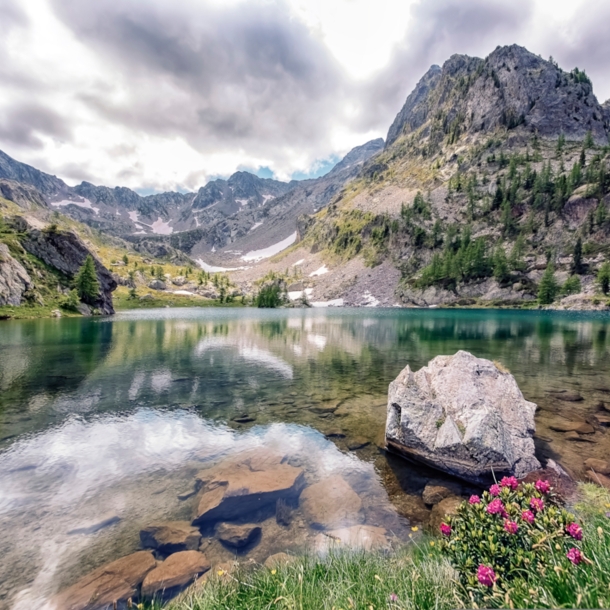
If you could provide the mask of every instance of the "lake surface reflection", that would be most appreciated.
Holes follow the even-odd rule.
[[[386,529],[389,538],[407,540],[412,526],[426,521],[430,511],[421,498],[422,488],[433,474],[382,452],[387,386],[408,362],[416,370],[437,355],[464,349],[478,356],[500,361],[513,372],[526,398],[537,403],[537,449],[541,458],[554,457],[580,477],[585,458],[607,457],[610,445],[606,430],[595,418],[610,401],[610,318],[604,315],[531,312],[383,310],[334,310],[166,309],[122,313],[108,319],[71,319],[5,322],[0,326],[0,576],[0,608],[33,608],[92,568],[139,549],[139,530],[153,520],[191,520],[198,498],[189,495],[197,472],[252,449],[272,450],[303,470],[308,485],[339,474],[361,498],[361,522]],[[280,527],[273,516],[263,516],[263,538],[244,558],[262,562],[271,552],[305,549],[318,536],[296,508],[291,527]],[[577,442],[550,428],[554,421],[565,420],[592,421],[596,432]],[[226,560],[235,555],[204,531],[205,552],[213,562]],[[557,390],[580,394],[582,401],[560,401]]]

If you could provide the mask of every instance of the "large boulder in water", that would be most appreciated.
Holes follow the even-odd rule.
[[[389,449],[463,479],[484,484],[494,476],[514,475],[520,477],[541,467],[534,454],[534,416],[536,405],[525,400],[513,376],[509,373],[501,370],[494,363],[461,350],[452,356],[439,356],[415,373],[408,365],[389,386],[386,429],[386,438]]]

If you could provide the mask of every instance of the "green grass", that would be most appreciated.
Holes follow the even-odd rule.
[[[167,606],[165,610],[320,610],[383,609],[404,610],[408,609],[491,608],[610,608],[610,519],[606,515],[610,510],[610,493],[596,486],[584,483],[581,488],[581,501],[573,508],[583,526],[584,540],[581,548],[591,563],[558,570],[549,564],[542,572],[525,572],[521,580],[513,581],[507,592],[483,588],[473,596],[460,585],[456,573],[439,550],[435,540],[428,538],[389,553],[377,552],[334,552],[324,558],[298,557],[293,564],[272,570],[262,567],[219,578],[214,575],[199,590],[190,589]]]
[[[237,574],[229,581],[212,577],[199,591],[189,592],[169,606],[172,610],[240,610],[268,609],[322,610],[360,608],[368,610],[382,608],[411,609],[422,608],[454,608],[460,602],[452,583],[453,571],[447,561],[434,552],[429,555],[422,549],[415,552],[406,549],[387,556],[380,553],[332,553],[324,560],[308,557],[299,558],[294,564],[272,570],[264,568],[253,572]],[[398,601],[389,603],[391,594],[397,596]]]

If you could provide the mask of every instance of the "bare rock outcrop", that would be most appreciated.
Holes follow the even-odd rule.
[[[513,376],[501,370],[491,361],[477,358],[464,350],[452,356],[439,356],[415,373],[408,365],[389,386],[386,429],[388,448],[406,456],[468,481],[486,484],[492,477],[493,472],[496,476],[511,475],[522,477],[541,467],[534,454],[534,416],[536,405],[525,400]]]
[[[25,249],[48,265],[58,270],[71,279],[76,275],[88,255],[93,257],[98,280],[100,285],[100,293],[94,298],[86,301],[86,304],[97,309],[104,314],[113,314],[112,292],[116,289],[117,284],[109,270],[101,263],[76,234],[69,231],[52,230],[52,227],[40,230],[30,225],[26,219],[20,218],[16,221],[20,225],[19,229],[27,231],[21,242]]]
[[[11,255],[8,247],[4,244],[0,244],[0,306],[8,305],[17,306],[21,304],[24,293],[32,288],[33,285],[32,280],[24,267],[16,260]]]

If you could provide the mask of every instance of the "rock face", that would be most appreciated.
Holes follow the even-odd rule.
[[[176,553],[182,551],[198,549],[201,538],[200,531],[188,522],[184,521],[170,522],[154,523],[141,530],[140,535],[140,539],[143,547],[155,549],[165,554]]]
[[[390,128],[386,141],[386,148],[402,136],[424,128],[426,135],[438,131],[443,137],[452,124],[469,133],[500,128],[519,129],[549,137],[555,137],[562,133],[569,139],[582,140],[589,129],[598,143],[606,143],[610,127],[606,105],[601,106],[595,96],[589,79],[582,72],[565,72],[555,64],[545,60],[517,45],[496,48],[485,60],[464,55],[453,55],[441,67],[433,66],[417,85]]]
[[[200,576],[211,568],[211,565],[203,554],[197,551],[189,550],[170,555],[163,563],[147,574],[142,585],[142,598],[147,599],[155,598],[165,600],[174,596]]]
[[[7,246],[0,243],[0,306],[7,305],[20,306],[24,293],[32,288],[32,281],[29,275],[23,266],[16,260],[11,255]]]
[[[333,529],[348,525],[360,524],[363,520],[363,516],[361,512],[361,501],[359,497],[346,481],[341,477],[336,475],[309,486],[303,491],[300,498],[300,505],[306,519],[310,522],[311,526],[320,529]]]
[[[502,372],[490,361],[477,358],[468,352],[460,351],[453,356],[438,356],[425,367],[415,373],[407,366],[389,387],[386,428],[386,437],[389,448],[412,459],[417,460],[465,480],[483,483],[489,482],[493,471],[497,475],[512,474],[520,478],[541,466],[534,454],[534,416],[536,405],[525,400],[512,375]]]
[[[112,302],[112,292],[116,289],[117,285],[110,271],[97,260],[77,235],[71,232],[30,229],[22,241],[23,248],[50,266],[60,271],[70,278],[76,275],[88,255],[93,256],[98,279],[100,286],[100,292],[96,297],[85,303],[96,308],[103,314],[113,314],[114,310]]]
[[[117,603],[119,608],[124,608],[128,599],[136,600],[138,596],[138,587],[148,573],[155,568],[156,562],[151,552],[147,551],[140,551],[103,566],[92,572],[80,580],[74,585],[60,593],[53,601],[56,610],[112,610],[113,604]]]
[[[273,505],[281,498],[285,499],[298,497],[304,483],[304,477],[302,469],[282,463],[282,456],[265,450],[257,450],[242,456],[237,460],[229,460],[214,468],[200,472],[197,479],[203,490],[192,525],[222,520],[246,517],[254,511],[269,505]]]

